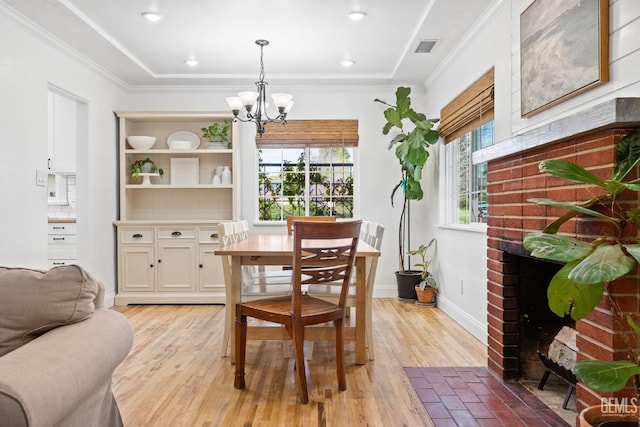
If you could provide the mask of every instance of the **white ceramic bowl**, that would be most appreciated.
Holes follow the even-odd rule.
[[[173,141],[168,141],[169,148],[175,150],[189,150],[194,148],[192,143],[191,141],[179,140],[171,140]]]
[[[156,137],[150,136],[128,136],[127,141],[133,149],[141,150],[150,149],[154,145],[156,141]]]

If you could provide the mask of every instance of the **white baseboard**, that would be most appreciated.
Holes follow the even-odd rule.
[[[393,285],[375,285],[373,292],[373,298],[390,298],[398,296],[397,286]]]
[[[453,303],[440,295],[437,295],[437,307],[446,314],[458,323],[476,338],[485,345],[487,345],[487,324],[483,323],[472,317],[470,315]]]
[[[107,308],[112,308],[115,304],[115,298],[116,294],[115,292],[111,292],[109,293],[105,293],[104,302],[104,307]]]

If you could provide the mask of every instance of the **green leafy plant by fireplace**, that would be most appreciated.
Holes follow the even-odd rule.
[[[621,329],[625,321],[637,335],[640,342],[640,328],[633,317],[634,313],[625,313],[617,300],[614,290],[614,282],[630,274],[640,262],[640,238],[637,231],[631,236],[625,230],[640,226],[639,194],[634,198],[628,197],[628,192],[640,193],[640,179],[628,177],[632,171],[636,171],[640,158],[640,128],[623,137],[616,148],[614,167],[610,179],[602,180],[576,164],[562,160],[548,160],[540,163],[540,170],[557,177],[588,186],[598,195],[582,203],[569,203],[539,198],[528,201],[548,207],[566,209],[566,213],[549,225],[540,233],[529,233],[524,240],[524,246],[534,257],[566,263],[552,279],[547,290],[548,303],[551,310],[561,318],[569,314],[573,320],[583,319],[592,312],[604,297],[604,290],[616,322]],[[577,362],[574,371],[586,386],[601,392],[611,392],[623,389],[630,378],[635,377],[636,392],[640,395],[640,355],[634,341],[627,334],[623,334],[628,353],[628,360],[613,361],[585,360]],[[570,236],[558,234],[560,227],[576,216],[592,217],[610,224],[612,232],[585,241]],[[624,201],[619,200],[624,192]]]

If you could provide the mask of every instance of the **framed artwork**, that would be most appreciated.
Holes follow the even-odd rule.
[[[532,4],[520,15],[521,97],[521,117],[530,117],[567,99],[609,81],[609,35],[608,0],[534,0]]]

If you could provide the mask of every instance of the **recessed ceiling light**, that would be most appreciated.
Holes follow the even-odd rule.
[[[347,14],[348,18],[354,21],[359,21],[366,17],[367,15],[368,14],[362,11],[352,11]]]
[[[184,61],[184,62],[187,66],[191,67],[195,67],[195,66],[199,65],[199,60],[198,60],[194,58],[190,58]]]
[[[161,20],[165,17],[164,16],[157,12],[149,11],[148,12],[144,12],[140,14],[146,19],[151,22],[156,22]]]
[[[340,65],[341,65],[346,68],[348,68],[355,64],[355,63],[353,60],[349,59],[344,59],[340,61]]]

